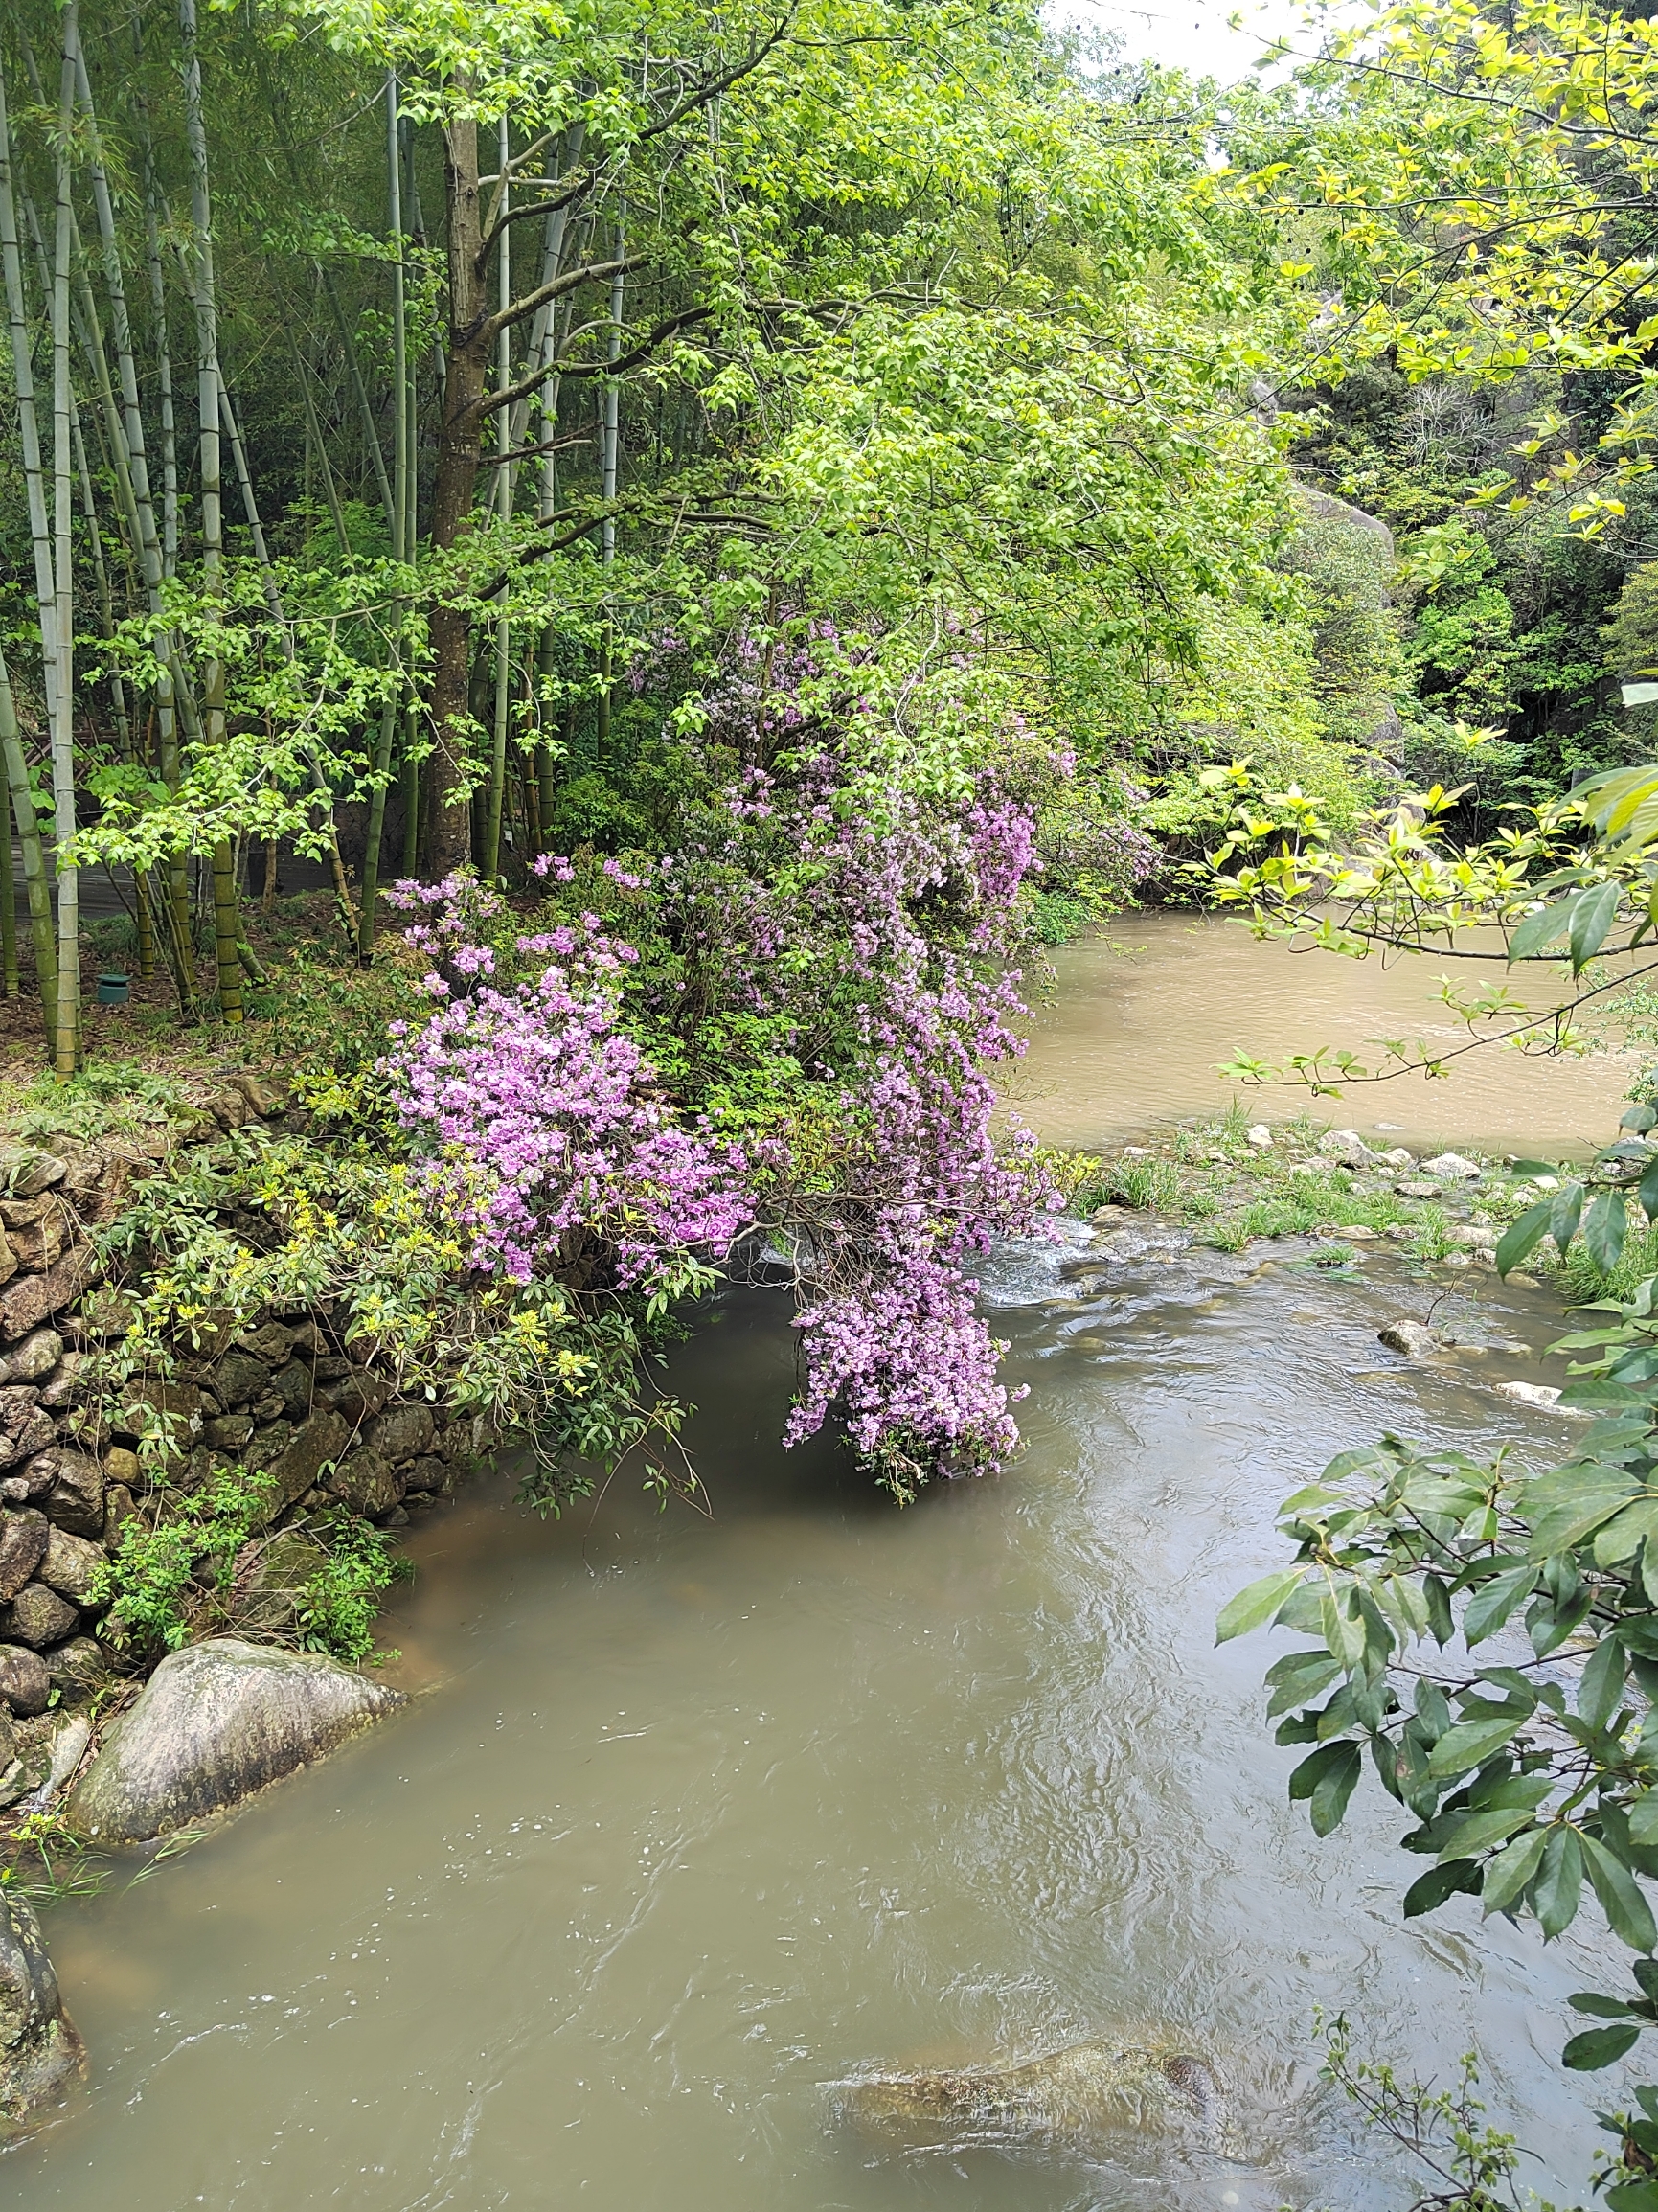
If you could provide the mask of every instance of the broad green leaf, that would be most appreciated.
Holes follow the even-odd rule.
[[[1586,2031],[1570,2038],[1562,2053],[1562,2064],[1572,2070],[1592,2071],[1604,2067],[1625,2054],[1639,2039],[1640,2029],[1637,2025],[1620,2025]]]
[[[1531,1807],[1502,1808],[1473,1813],[1458,1822],[1437,1855],[1442,1859],[1451,1857],[1473,1857],[1500,1843],[1533,1822],[1533,1813]]]
[[[1649,1221],[1658,1217],[1658,1160],[1641,1179],[1638,1192],[1639,1201]]]
[[[1270,1619],[1308,1570],[1298,1566],[1275,1571],[1251,1584],[1232,1598],[1222,1609],[1216,1623],[1216,1643],[1220,1644],[1252,1630]]]
[[[1625,1194],[1620,1189],[1604,1189],[1597,1192],[1585,1210],[1581,1228],[1582,1240],[1592,1261],[1602,1273],[1610,1274],[1616,1266],[1625,1241],[1627,1221]]]
[[[1545,1199],[1521,1216],[1504,1231],[1495,1247],[1495,1262],[1500,1274],[1506,1275],[1525,1260],[1548,1232],[1554,1203],[1553,1199]]]
[[[1342,1673],[1339,1663],[1325,1651],[1294,1654],[1296,1665],[1280,1673],[1277,1667],[1268,1674],[1269,1685],[1277,1678],[1265,1718],[1274,1720],[1283,1713],[1307,1703]]]
[[[1309,1801],[1310,1819],[1315,1836],[1328,1836],[1340,1824],[1361,1771],[1361,1755],[1358,1745],[1350,1744],[1342,1746],[1350,1755],[1346,1763],[1334,1767],[1321,1778]]]
[[[1626,1657],[1623,1648],[1612,1636],[1602,1639],[1587,1661],[1579,1686],[1578,1708],[1580,1718],[1597,1730],[1604,1728],[1618,1708],[1626,1678]]]
[[[1436,1865],[1412,1883],[1405,1893],[1402,1909],[1406,1918],[1417,1917],[1425,1912],[1435,1909],[1452,1895],[1475,1888],[1479,1870],[1472,1859]]]
[[[1658,2212],[1658,2183],[1647,2179],[1613,2183],[1604,2190],[1605,2201],[1612,2212]]]
[[[1424,1577],[1422,1588],[1427,1607],[1431,1630],[1442,1649],[1450,1641],[1456,1631],[1447,1585],[1439,1574],[1431,1573]]]
[[[1634,1477],[1597,1469],[1591,1477],[1585,1470],[1579,1474],[1579,1488],[1571,1501],[1547,1512],[1535,1522],[1528,1548],[1529,1557],[1538,1562],[1567,1553],[1627,1503],[1638,1488]]]
[[[1631,1106],[1620,1118],[1620,1128],[1630,1129],[1640,1133],[1650,1131],[1658,1123],[1658,1111],[1648,1105],[1640,1104]]]
[[[1658,1789],[1649,1789],[1635,1799],[1629,1810],[1628,1819],[1630,1841],[1640,1849],[1658,1845]]]
[[[1629,2002],[1600,1992],[1579,1992],[1573,1995],[1568,2001],[1573,2009],[1590,2016],[1609,2019],[1623,2019],[1629,2017],[1632,2009]]]
[[[1322,1836],[1331,1832],[1339,1824],[1362,1768],[1359,1746],[1348,1741],[1324,1745],[1298,1767],[1290,1777],[1289,1791],[1292,1800],[1307,1799],[1314,1833]]]
[[[1548,902],[1536,912],[1526,916],[1513,930],[1509,942],[1508,959],[1510,963],[1531,957],[1556,942],[1567,932],[1572,921],[1576,896]]]
[[[1481,1893],[1485,1912],[1488,1913],[1510,1909],[1534,1876],[1552,1830],[1535,1829],[1515,1838],[1487,1863]]]
[[[1585,1835],[1581,1838],[1582,1853],[1593,1886],[1614,1932],[1633,1950],[1649,1953],[1658,1942],[1658,1924],[1632,1872],[1598,1839]]]
[[[1581,1182],[1574,1182],[1564,1186],[1555,1198],[1550,1211],[1549,1233],[1559,1251],[1564,1254],[1579,1227],[1584,1199],[1584,1190]]]
[[[1498,1575],[1480,1585],[1465,1612],[1463,1626],[1465,1639],[1470,1648],[1499,1630],[1535,1585],[1537,1578],[1537,1566],[1529,1562]]]
[[[1594,1556],[1597,1565],[1606,1567],[1618,1565],[1632,1558],[1644,1540],[1658,1536],[1658,1498],[1642,1498],[1622,1512],[1599,1530],[1594,1540]]]
[[[1518,1713],[1500,1719],[1484,1719],[1457,1723],[1434,1745],[1428,1763],[1430,1773],[1441,1778],[1456,1776],[1479,1767],[1488,1756],[1508,1743],[1527,1717]]]
[[[1577,1832],[1563,1823],[1550,1830],[1531,1894],[1533,1905],[1546,1940],[1559,1935],[1576,1916],[1580,1900],[1583,1862]]]
[[[1615,922],[1623,897],[1623,885],[1615,879],[1582,892],[1574,901],[1568,935],[1570,954],[1574,973],[1579,975],[1601,948]]]

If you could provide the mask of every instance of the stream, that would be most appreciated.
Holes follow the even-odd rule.
[[[183,1857],[47,1915],[65,1999],[94,2056],[90,2088],[6,2162],[17,2212],[152,2212],[602,2206],[605,2212],[1061,2212],[1400,2204],[1398,2172],[1315,2082],[1314,2006],[1347,2009],[1363,2046],[1426,2075],[1479,2043],[1489,2102],[1543,2155],[1523,2179],[1558,2202],[1579,2189],[1616,2075],[1575,2081],[1557,2068],[1568,1993],[1621,1970],[1591,1909],[1550,1950],[1460,1900],[1425,1924],[1400,1921],[1402,1817],[1371,1787],[1323,1843],[1283,1795],[1291,1763],[1261,1722],[1265,1637],[1214,1649],[1214,1614],[1238,1585],[1279,1561],[1274,1507],[1336,1450],[1386,1428],[1557,1454],[1569,1425],[1493,1396],[1498,1379],[1561,1380],[1560,1362],[1490,1352],[1406,1368],[1375,1343],[1382,1321],[1445,1297],[1537,1352],[1561,1331],[1557,1300],[1481,1275],[1414,1280],[1392,1254],[1333,1277],[1269,1246],[1100,1265],[1076,1225],[1065,1242],[1003,1251],[986,1277],[1030,1448],[1002,1480],[941,1488],[899,1513],[823,1441],[787,1455],[776,1444],[793,1380],[791,1334],[776,1295],[732,1288],[675,1359],[710,1510],[657,1506],[626,1479],[556,1524],[521,1513],[499,1476],[412,1534],[418,1575],[385,1623],[414,1705],[363,1743],[279,1789]],[[1012,1089],[1020,1109],[1056,1139],[1104,1141],[1226,1100],[1212,1066],[1231,1046],[1293,1048],[1322,1019],[1397,1024],[1400,972],[1307,962],[1295,1014],[1281,998],[1283,951],[1165,919],[1129,924],[1060,953],[1058,992]],[[1225,2146],[1124,2141],[1096,2155],[872,2142],[837,2119],[832,2085],[874,2068],[999,2064],[1141,2026],[1209,2056],[1238,2116]],[[1325,1106],[1334,1119],[1509,1149],[1598,1139],[1628,1076],[1616,1057],[1575,1066],[1510,1059],[1501,1071]]]

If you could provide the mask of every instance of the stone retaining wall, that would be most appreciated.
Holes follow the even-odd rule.
[[[99,1342],[125,1328],[118,1298],[96,1289],[99,1268],[85,1233],[115,1219],[139,1179],[184,1148],[283,1109],[279,1092],[255,1077],[234,1076],[193,1122],[134,1141],[52,1138],[37,1146],[0,1148],[0,1812],[33,1786],[27,1750],[49,1731],[35,1717],[87,1700],[113,1674],[142,1672],[131,1656],[101,1641],[93,1578],[130,1517],[157,1517],[161,1500],[136,1448],[158,1415],[169,1416],[173,1441],[163,1472],[169,1492],[194,1492],[217,1466],[267,1471],[275,1482],[265,1528],[237,1565],[232,1612],[241,1627],[281,1636],[285,1598],[321,1561],[321,1549],[300,1523],[341,1503],[382,1527],[403,1526],[413,1513],[450,1493],[485,1444],[474,1421],[427,1404],[397,1402],[385,1379],[347,1355],[327,1311],[265,1321],[180,1364],[178,1380],[92,1390],[82,1371]]]

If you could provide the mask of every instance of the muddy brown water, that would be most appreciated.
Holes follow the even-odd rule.
[[[1368,2045],[1424,2074],[1481,2045],[1490,2100],[1544,2155],[1525,2179],[1556,2201],[1581,2182],[1611,2076],[1576,2084],[1557,2069],[1567,1994],[1619,1969],[1590,1924],[1550,1949],[1461,1903],[1425,1924],[1400,1921],[1399,1817],[1370,1790],[1337,1836],[1317,1843],[1283,1796],[1290,1764],[1261,1722],[1264,1638],[1214,1649],[1214,1613],[1241,1581],[1276,1562],[1275,1503],[1339,1448],[1388,1426],[1544,1456],[1571,1432],[1491,1393],[1500,1378],[1558,1379],[1558,1363],[1506,1352],[1406,1369],[1374,1341],[1382,1319],[1451,1297],[1493,1333],[1543,1347],[1560,1325],[1549,1295],[1465,1276],[1414,1279],[1389,1255],[1342,1279],[1295,1265],[1293,1247],[1099,1265],[1080,1227],[1063,1243],[1000,1253],[986,1285],[1024,1402],[1028,1450],[1003,1480],[947,1488],[898,1513],[826,1445],[784,1455],[774,1442],[793,1381],[792,1340],[775,1296],[732,1290],[677,1360],[710,1511],[656,1507],[625,1480],[556,1525],[519,1513],[502,1477],[414,1535],[419,1576],[387,1623],[418,1699],[402,1716],[139,1882],[51,1912],[48,1929],[70,2006],[95,2055],[91,2084],[61,2118],[6,2156],[3,2178],[19,2212],[351,2205],[358,2212],[596,2205],[612,2212],[1063,2212],[1333,2205],[1356,2212],[1405,2202],[1397,2172],[1311,2085],[1313,2007],[1347,2008]],[[877,2068],[1007,2064],[1140,2022],[1209,2058],[1229,2088],[1226,2139],[1035,2147],[868,2140],[837,2119],[833,2086]],[[1098,1038],[1096,1100],[1119,1081],[1113,1019],[1077,1003],[1076,962],[1061,1019]]]
[[[1435,995],[1442,976],[1467,990],[1511,980],[1503,966],[1426,955],[1363,961],[1258,942],[1236,920],[1160,913],[1128,918],[1056,952],[1053,996],[1036,1010],[1031,1055],[1005,1088],[1010,1102],[1052,1142],[1085,1146],[1138,1135],[1163,1123],[1222,1111],[1235,1097],[1252,1117],[1274,1121],[1294,1114],[1305,1099],[1291,1090],[1240,1085],[1216,1072],[1238,1052],[1279,1065],[1290,1052],[1349,1051],[1369,1067],[1379,1064],[1376,1038],[1421,1039],[1428,1053],[1456,1052],[1469,1041],[1468,1028]],[[1609,1140],[1638,1060],[1622,1046],[1616,1023],[1584,1021],[1603,1049],[1584,1059],[1496,1048],[1459,1053],[1448,1080],[1414,1073],[1345,1086],[1342,1098],[1313,1102],[1321,1118],[1394,1143],[1460,1143],[1549,1157],[1576,1154]],[[1513,995],[1534,1011],[1554,1006],[1568,994],[1562,971],[1552,964],[1523,970]]]

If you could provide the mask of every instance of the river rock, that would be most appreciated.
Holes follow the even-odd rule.
[[[1436,1199],[1442,1196],[1442,1186],[1420,1177],[1401,1179],[1394,1186],[1397,1195],[1414,1200],[1429,1200]]]
[[[112,1671],[109,1657],[93,1637],[80,1635],[41,1653],[51,1686],[58,1694],[61,1706],[83,1704],[108,1681]]]
[[[64,1353],[64,1341],[57,1330],[47,1327],[34,1331],[0,1361],[0,1377],[6,1383],[39,1383],[57,1366]]]
[[[1387,1348],[1409,1357],[1420,1357],[1439,1348],[1440,1339],[1432,1329],[1413,1319],[1401,1318],[1387,1323],[1378,1333],[1378,1339]]]
[[[335,1412],[325,1410],[315,1414],[293,1433],[284,1448],[265,1463],[277,1487],[264,1520],[274,1519],[311,1487],[325,1463],[339,1459],[351,1440],[352,1432],[345,1420]],[[271,1425],[278,1429],[285,1425],[279,1422]]]
[[[232,1408],[245,1405],[263,1396],[268,1389],[270,1378],[269,1370],[264,1363],[244,1352],[233,1350],[217,1362],[211,1373],[211,1386],[221,1404]]]
[[[34,1716],[47,1710],[52,1685],[46,1664],[37,1652],[19,1645],[0,1644],[0,1697],[11,1713],[23,1717]]]
[[[114,1723],[67,1804],[65,1818],[79,1834],[105,1844],[145,1842],[223,1811],[336,1747],[406,1701],[404,1695],[319,1654],[295,1653],[217,1637],[171,1653],[162,1661],[133,1706]]]
[[[1556,1412],[1562,1418],[1586,1419],[1591,1417],[1581,1408],[1559,1406],[1560,1390],[1556,1387],[1518,1380],[1510,1380],[1493,1385],[1496,1391],[1511,1402],[1536,1409]]]
[[[1452,1244],[1475,1250],[1494,1250],[1499,1237],[1495,1227],[1480,1224],[1459,1224],[1448,1231],[1448,1240]]]
[[[9,1284],[0,1297],[0,1338],[9,1341],[23,1337],[82,1295],[98,1279],[101,1263],[91,1245],[75,1246],[46,1272],[22,1276]]]
[[[1274,1142],[1272,1130],[1267,1125],[1255,1125],[1246,1131],[1245,1140],[1249,1145],[1260,1150],[1272,1149]]]
[[[66,1639],[79,1628],[79,1610],[46,1584],[35,1581],[25,1584],[0,1614],[0,1636],[39,1650]]]
[[[1480,1178],[1482,1171],[1478,1163],[1452,1152],[1445,1152],[1420,1163],[1422,1175],[1442,1181],[1472,1181]]]
[[[389,1463],[395,1465],[429,1451],[434,1434],[434,1421],[430,1407],[418,1403],[406,1403],[391,1407],[379,1415],[369,1425],[366,1434],[367,1445]]]
[[[107,1561],[102,1544],[75,1535],[59,1527],[51,1527],[43,1558],[37,1568],[38,1579],[64,1597],[83,1605],[89,1601],[95,1581]]]
[[[13,1890],[0,1891],[0,2112],[13,2128],[24,2126],[37,2111],[60,2102],[70,2086],[84,2071],[85,2052],[79,2038],[63,2010],[57,1985],[33,1907]]]
[[[1320,1154],[1340,1164],[1364,1166],[1377,1163],[1381,1155],[1372,1151],[1356,1130],[1331,1130],[1319,1140],[1317,1149]]]
[[[45,1514],[54,1524],[82,1538],[99,1540],[102,1536],[105,1514],[105,1477],[99,1462],[82,1453],[62,1448],[50,1456],[53,1463],[53,1482],[45,1497]]]
[[[0,1387],[0,1465],[10,1465],[42,1450],[54,1441],[57,1429],[50,1414],[38,1406],[39,1390],[32,1385],[9,1385]]]
[[[371,1448],[351,1452],[326,1480],[325,1487],[338,1496],[353,1513],[374,1518],[390,1512],[399,1501],[402,1486],[386,1458]]]
[[[0,1511],[0,1600],[10,1601],[34,1574],[46,1553],[50,1530],[44,1515],[35,1511]]]

